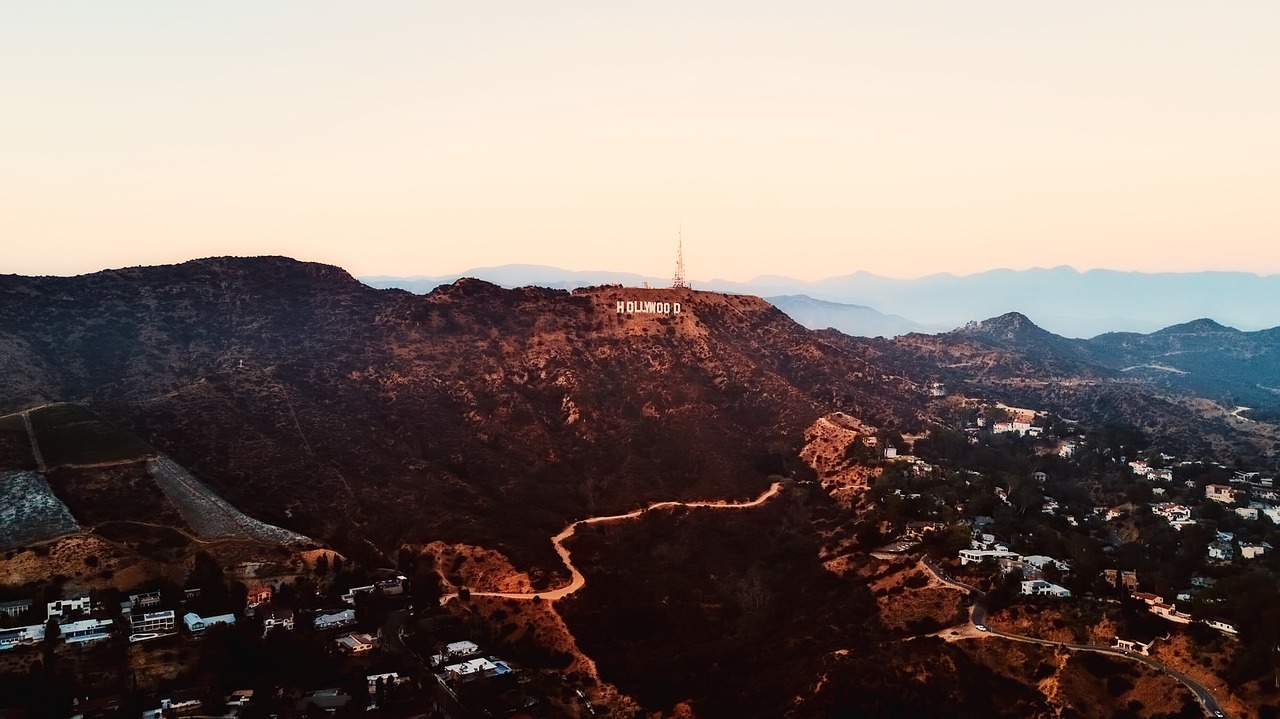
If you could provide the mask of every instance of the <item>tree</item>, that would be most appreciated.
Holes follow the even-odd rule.
[[[321,554],[317,559],[314,570],[315,575],[318,577],[323,577],[328,574],[330,562],[327,554]]]

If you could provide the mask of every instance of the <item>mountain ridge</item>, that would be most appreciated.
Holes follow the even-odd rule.
[[[952,328],[1014,310],[1037,318],[1054,333],[1075,338],[1086,338],[1112,331],[1151,331],[1207,315],[1225,324],[1255,331],[1275,326],[1274,314],[1266,310],[1280,294],[1280,276],[1224,271],[1144,273],[1097,269],[1082,272],[1066,266],[1020,270],[998,269],[967,275],[940,273],[912,280],[888,278],[862,271],[815,281],[804,281],[766,274],[746,281],[723,280],[695,281],[693,285],[716,291],[772,296],[806,295],[817,301],[866,306],[884,314],[900,316],[925,326]],[[539,283],[570,289],[575,286],[616,282],[659,286],[669,284],[669,279],[622,273],[595,273],[536,266],[536,275],[521,276],[518,265],[505,265],[432,278],[418,277],[406,282],[386,277],[366,278],[373,287],[399,287],[417,292],[428,292],[432,283],[445,283],[467,274],[492,278],[505,286],[518,286],[536,278]]]

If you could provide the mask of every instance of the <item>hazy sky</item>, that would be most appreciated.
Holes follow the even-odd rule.
[[[1217,269],[1280,273],[1280,2],[1136,2],[642,2],[101,2],[4,2],[0,21],[0,273],[68,274],[226,254],[280,254],[341,265],[355,274],[433,275],[513,262],[670,275],[681,223],[690,277],[744,279],[767,273],[813,279],[863,270],[894,276],[1061,265],[1155,271]]]

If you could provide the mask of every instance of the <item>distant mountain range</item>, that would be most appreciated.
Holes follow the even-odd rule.
[[[1243,330],[1262,330],[1280,323],[1280,276],[1234,272],[1149,273],[1096,270],[1081,272],[1065,266],[1051,269],[996,270],[965,276],[939,274],[913,280],[892,279],[862,272],[811,282],[767,275],[744,282],[717,280],[692,283],[699,289],[755,295],[768,298],[802,324],[813,329],[831,327],[855,336],[891,336],[911,331],[940,331],[1011,312],[1020,312],[1053,333],[1068,337],[1091,337],[1110,332],[1146,332],[1204,317]],[[422,294],[467,275],[508,287],[535,285],[564,289],[607,284],[666,286],[670,280],[628,273],[576,271],[533,265],[502,265],[436,277],[368,277],[361,280],[375,288],[397,287]]]

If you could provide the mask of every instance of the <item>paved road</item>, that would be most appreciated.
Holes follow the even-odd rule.
[[[470,596],[479,596],[526,600],[537,598],[552,601],[569,596],[585,585],[585,578],[572,563],[570,553],[564,544],[576,531],[579,526],[600,523],[609,523],[639,517],[648,510],[676,507],[726,509],[739,509],[757,506],[777,495],[782,490],[782,483],[774,482],[771,487],[754,500],[744,502],[708,501],[694,502],[664,501],[651,504],[647,507],[623,514],[594,517],[573,522],[552,538],[552,543],[571,575],[570,583],[553,590],[523,593],[483,592],[470,592]],[[455,592],[444,594],[439,602],[444,605],[459,595]]]
[[[1217,700],[1206,687],[1190,677],[1155,659],[1135,652],[1123,650],[1107,646],[1058,642],[1004,632],[985,627],[986,616],[985,593],[970,585],[955,580],[938,568],[927,556],[921,562],[937,578],[947,584],[970,592],[975,599],[970,612],[970,624],[976,627],[982,626],[985,634],[1010,640],[1055,647],[1072,651],[1085,651],[1122,657],[1145,664],[1174,678],[1190,689],[1207,713],[1211,717],[1226,716]]]

